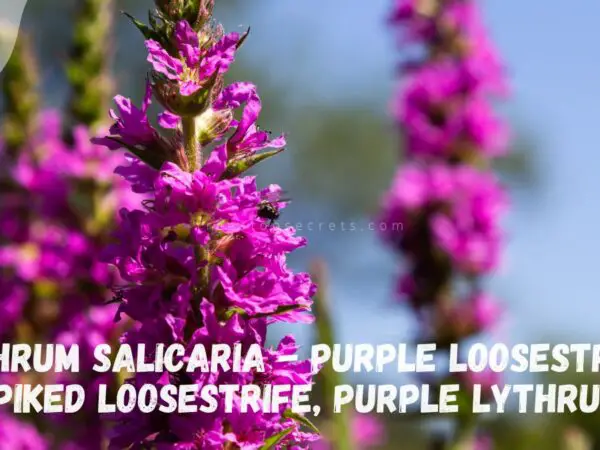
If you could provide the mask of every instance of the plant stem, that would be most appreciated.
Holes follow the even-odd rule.
[[[311,268],[311,273],[319,288],[314,300],[314,307],[318,342],[326,344],[332,348],[335,341],[335,334],[330,309],[330,304],[327,287],[327,270],[324,262],[320,261],[314,261]],[[354,450],[351,437],[351,417],[348,409],[342,410],[339,414],[335,414],[330,408],[326,408],[325,412],[332,421],[332,436],[326,436],[335,450]],[[342,375],[334,371],[332,365],[331,360],[323,366],[318,376],[319,380],[323,385],[323,393],[325,400],[332,399],[336,386],[343,384]]]
[[[199,142],[198,129],[197,122],[195,117],[182,117],[182,127],[184,147],[185,153],[188,161],[188,171],[193,172],[202,166],[202,157]]]

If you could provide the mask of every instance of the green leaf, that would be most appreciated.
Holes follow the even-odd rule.
[[[325,344],[332,348],[336,341],[334,325],[331,312],[331,301],[329,297],[327,270],[325,263],[316,260],[311,269],[311,275],[319,288],[314,298],[315,322],[318,342]],[[349,410],[344,409],[338,414],[334,414],[331,409],[331,405],[327,405],[332,422],[331,433],[328,437],[330,441],[336,443],[336,450],[353,450],[354,447],[350,433],[351,427],[351,420]],[[335,387],[344,383],[343,375],[333,370],[331,360],[322,367],[317,377],[317,384],[321,385],[323,398],[333,399]]]
[[[147,39],[159,40],[156,32],[145,24],[134,17],[130,14],[124,11],[121,11],[140,31],[144,36]]]
[[[237,307],[233,307],[225,311],[223,316],[226,321],[236,314],[240,315],[246,319],[250,319],[265,318],[286,313],[292,311],[306,309],[298,305],[287,305],[285,306],[281,306],[276,309],[276,311],[269,313],[263,313],[251,315],[241,308]]]
[[[282,152],[285,149],[276,149],[276,150],[261,152],[239,160],[235,160],[229,163],[227,168],[221,179],[228,179],[236,177],[253,167],[255,165],[265,160]]]
[[[111,140],[117,143],[154,169],[159,170],[162,166],[164,162],[159,158],[154,157],[151,152],[128,144],[116,137],[112,136],[107,136],[107,139]]]
[[[240,48],[244,43],[248,37],[250,32],[250,27],[248,27],[247,31],[241,36],[236,45],[236,50]]]
[[[157,18],[153,13],[154,12],[150,11],[148,13],[148,21],[152,30],[154,30],[158,29],[160,25],[159,24]]]
[[[304,309],[306,308],[299,306],[301,305],[285,305],[287,306],[282,306],[278,307],[276,311],[269,313],[256,314],[248,317],[252,319],[269,317],[286,313],[291,311]]]
[[[241,308],[237,307],[233,307],[225,311],[224,316],[224,320],[228,320],[232,318],[235,314],[239,314],[243,316],[247,316],[247,313]]]
[[[321,434],[319,430],[308,418],[304,416],[294,412],[290,409],[288,409],[283,413],[283,417],[294,420],[299,423],[305,426],[316,433]]]
[[[289,428],[284,430],[277,434],[272,436],[266,440],[264,445],[259,450],[268,450],[273,449],[279,444],[293,431],[294,427]]]

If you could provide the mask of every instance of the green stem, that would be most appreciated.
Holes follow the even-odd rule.
[[[327,272],[325,264],[317,260],[313,265],[311,272],[315,282],[318,286],[318,291],[314,300],[314,309],[316,322],[317,336],[319,343],[326,344],[332,348],[335,341],[335,333],[331,316],[327,285]],[[344,409],[338,414],[334,414],[330,406],[324,411],[332,421],[332,436],[326,436],[335,450],[353,450],[354,448],[351,436],[351,431],[352,427],[350,413],[348,409]],[[322,383],[322,392],[325,400],[330,401],[333,397],[336,386],[344,384],[342,375],[334,371],[331,362],[327,362],[322,369],[318,376],[318,382]]]
[[[184,117],[182,120],[182,127],[184,148],[187,159],[189,172],[193,172],[202,166],[202,158],[199,140],[199,128],[195,117]]]

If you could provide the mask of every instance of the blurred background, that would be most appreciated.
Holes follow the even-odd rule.
[[[394,302],[392,293],[398,270],[397,260],[370,226],[398,161],[401,141],[388,115],[399,52],[386,22],[390,0],[270,0],[250,1],[219,0],[216,15],[229,31],[252,29],[231,76],[257,83],[265,107],[259,124],[275,133],[286,132],[289,145],[283,155],[262,165],[258,184],[280,183],[293,200],[279,221],[296,225],[310,243],[290,261],[295,268],[305,270],[316,257],[324,260],[329,269],[329,300],[338,342],[375,343],[409,341],[416,330],[410,313]],[[510,343],[551,341],[572,342],[594,341],[598,334],[596,317],[597,271],[600,240],[595,238],[600,211],[595,202],[600,185],[597,169],[597,101],[600,97],[600,66],[594,57],[600,32],[595,22],[600,15],[600,3],[594,0],[580,0],[567,9],[565,2],[513,2],[489,0],[482,3],[490,32],[505,61],[513,88],[511,99],[499,107],[510,118],[514,130],[513,153],[497,167],[510,190],[512,210],[505,224],[508,240],[505,268],[488,282],[505,306],[504,320],[491,340]],[[76,0],[28,0],[21,26],[32,34],[36,44],[48,106],[60,107],[67,96],[63,65],[66,58]],[[499,448],[567,448],[564,439],[578,439],[578,430],[599,434],[600,418],[556,417],[533,417],[526,421],[508,415],[490,419],[490,427],[499,438]],[[147,70],[142,35],[123,17],[116,17],[114,37],[115,91],[140,101],[142,93],[139,81]],[[394,416],[388,429],[389,448],[423,448],[421,435],[427,424]],[[152,2],[148,0],[119,0],[118,7],[143,19]],[[378,383],[401,383],[392,373],[351,380]],[[293,330],[309,346],[314,331],[300,326]],[[280,335],[291,330],[278,328]]]

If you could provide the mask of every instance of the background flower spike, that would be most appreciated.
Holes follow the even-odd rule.
[[[39,99],[36,61],[30,44],[30,40],[25,32],[21,31],[17,40],[12,54],[5,68],[0,76],[2,80],[2,90],[4,98],[4,108],[2,126],[2,134],[5,140],[6,151],[9,158],[14,159],[26,141],[28,136],[32,135],[36,126],[39,109]]]
[[[110,49],[113,6],[113,0],[79,0],[77,4],[78,9],[68,63],[66,69],[71,91],[71,96],[67,107],[70,120],[66,125],[82,124],[94,129],[106,122],[106,112],[109,103],[113,85],[110,73]]]

